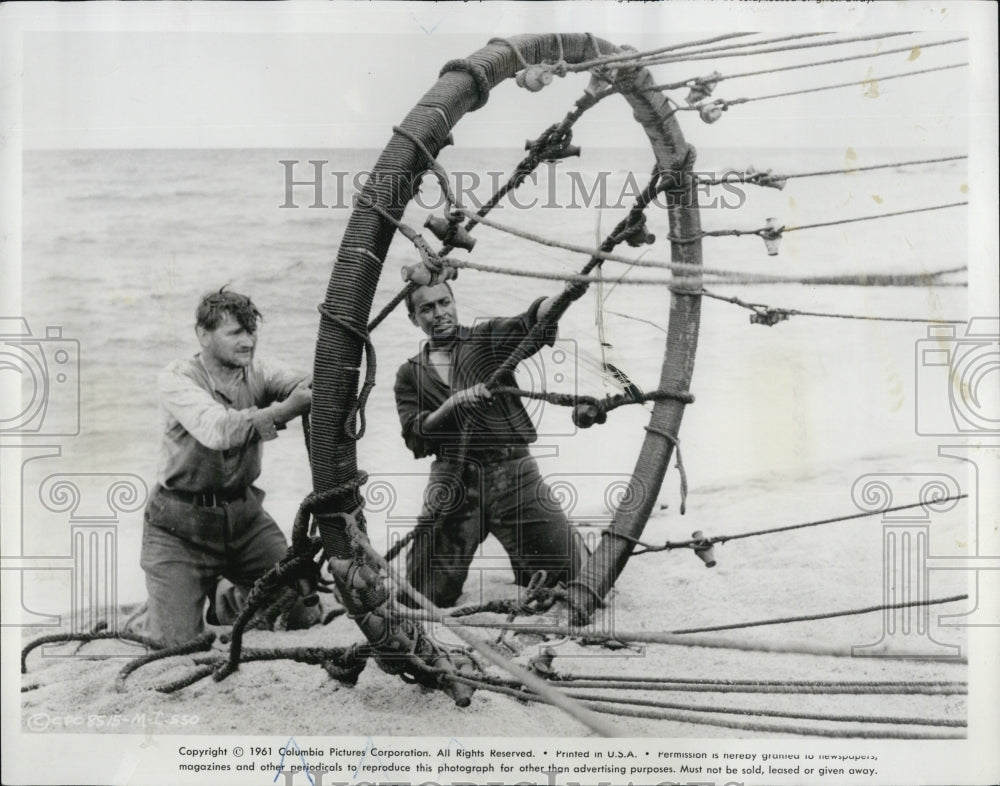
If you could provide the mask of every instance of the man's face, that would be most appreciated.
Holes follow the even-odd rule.
[[[454,334],[458,327],[457,314],[457,308],[452,293],[447,284],[442,283],[434,286],[422,287],[416,290],[412,297],[414,308],[413,312],[410,316],[411,321],[423,330],[425,334],[432,338],[448,337]]]
[[[229,314],[225,314],[223,320],[212,331],[199,326],[196,330],[203,352],[223,366],[234,368],[247,367],[252,361],[257,339],[256,333],[247,330]]]

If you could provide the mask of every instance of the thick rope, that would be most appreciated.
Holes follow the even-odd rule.
[[[247,649],[243,654],[243,662],[286,660],[312,665],[322,665],[330,676],[347,685],[355,685],[360,674],[364,669],[371,650],[364,645],[350,645],[341,647],[304,647]],[[197,667],[189,674],[156,687],[156,691],[162,693],[172,693],[189,686],[212,674],[225,658],[219,654],[194,658]]]
[[[21,652],[21,674],[27,674],[27,658],[32,651],[41,646],[48,644],[71,642],[79,642],[83,644],[100,640],[122,640],[142,645],[155,650],[161,649],[163,645],[160,641],[142,635],[118,631],[101,630],[88,633],[64,633],[44,635],[34,640],[24,647]]]
[[[491,87],[489,79],[483,67],[467,59],[454,59],[446,63],[442,68],[439,75],[443,76],[448,73],[458,71],[468,74],[473,80],[476,86],[477,100],[469,111],[475,111],[485,106],[489,98]]]
[[[938,46],[967,41],[966,37],[956,38],[925,43],[916,43],[909,46],[812,62],[725,75],[721,74],[708,77],[696,77],[681,81],[651,86],[647,90],[651,91],[681,89],[699,86],[707,83],[716,84],[722,81],[808,68],[825,65],[867,59],[917,50],[923,50]]]
[[[586,404],[592,405],[606,413],[622,406],[665,400],[675,400],[689,404],[695,401],[694,395],[687,391],[661,390],[623,394],[610,395],[600,398],[589,395],[526,390],[513,387],[500,386],[493,389],[493,394],[504,395],[512,395],[535,400],[541,400],[554,405],[570,407]]]
[[[187,642],[164,648],[135,659],[125,664],[116,677],[115,686],[117,693],[125,692],[127,677],[141,667],[155,661],[181,655],[187,655],[196,652],[210,650],[215,640],[215,634],[211,632],[206,632]]]
[[[311,514],[323,510],[331,501],[344,494],[357,489],[367,481],[367,474],[360,471],[354,479],[321,492],[311,492],[301,503],[293,528],[292,542],[288,551],[281,561],[256,581],[247,598],[245,608],[241,611],[233,625],[228,662],[218,668],[214,676],[216,681],[221,681],[238,669],[241,656],[243,633],[257,612],[278,589],[302,579],[312,583],[317,580],[319,569],[314,560],[323,547],[318,538],[312,539],[308,533],[308,524]]]
[[[542,679],[516,664],[500,656],[482,641],[460,628],[453,628],[453,633],[486,660],[510,674],[513,678],[537,691],[544,700],[558,707],[575,719],[594,731],[604,736],[613,737],[624,736],[614,726],[594,717],[592,713],[553,689]],[[435,619],[443,619],[442,613],[433,603],[414,588],[366,542],[360,542],[360,546],[367,554],[395,583],[416,604]],[[454,672],[447,672],[442,675],[444,679],[456,682],[465,682],[466,678]]]

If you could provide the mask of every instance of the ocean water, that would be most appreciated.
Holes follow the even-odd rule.
[[[57,324],[65,338],[79,341],[80,433],[61,441],[61,456],[25,465],[23,554],[66,553],[66,520],[40,505],[36,490],[48,473],[132,473],[153,486],[158,446],[155,374],[171,359],[197,351],[192,315],[199,296],[224,284],[251,295],[265,315],[258,352],[304,369],[312,366],[318,311],[346,221],[354,176],[374,165],[378,150],[119,150],[26,152],[23,175],[23,311],[36,335]],[[787,484],[849,465],[862,475],[873,461],[897,456],[902,470],[936,449],[915,433],[914,414],[920,376],[915,348],[927,335],[927,325],[798,317],[770,328],[750,324],[747,310],[706,299],[692,387],[696,401],[686,412],[680,436],[692,495],[740,495],[751,480]],[[703,245],[705,266],[797,276],[849,273],[919,272],[966,264],[966,211],[958,208],[787,234],[778,256],[768,256],[759,238],[708,238]],[[964,200],[965,161],[923,166],[791,181],[784,191],[750,188],[714,206],[705,195],[704,229],[757,228],[771,215],[784,225],[805,224]],[[517,197],[525,210],[507,205],[491,214],[498,221],[569,243],[593,247],[599,230],[607,233],[631,205],[629,173],[643,186],[652,161],[648,151],[603,149],[545,171]],[[368,434],[359,446],[359,464],[392,493],[391,515],[402,521],[416,514],[428,463],[414,461],[402,444],[391,392],[396,367],[419,348],[420,334],[398,310],[372,335],[378,354],[378,381],[368,407]],[[617,410],[604,427],[576,433],[565,409],[532,405],[540,436],[536,452],[546,473],[587,479],[630,474],[648,415],[639,406]],[[629,279],[659,272],[607,264],[603,321],[612,361],[644,389],[655,389],[662,360],[669,296],[665,287],[629,285]],[[718,293],[771,305],[815,311],[923,318],[965,319],[966,289],[717,285]],[[560,344],[519,371],[523,386],[600,394],[616,391],[601,374],[595,296],[587,295],[562,320]],[[702,150],[697,165],[702,172],[755,166],[795,173],[961,153],[888,147],[878,150]],[[558,292],[558,282],[465,271],[455,288],[462,321],[516,313],[538,296]],[[262,485],[272,514],[286,530],[311,481],[298,425],[266,447]],[[561,274],[580,267],[582,257],[481,227],[471,260]],[[487,198],[491,172],[507,174],[521,157],[517,150],[447,148],[440,161],[452,172],[466,172],[468,197]],[[140,510],[122,515],[119,522],[119,599],[136,600],[144,596],[139,560]],[[378,310],[400,287],[399,266],[416,261],[412,246],[396,236],[373,305]],[[324,208],[311,208],[313,188],[299,185],[292,194],[298,208],[286,208],[285,160],[295,162],[295,179],[312,177],[311,160],[324,161]],[[592,516],[604,509],[604,483],[577,482],[574,515]],[[658,241],[644,252],[647,259],[669,259],[665,210],[651,209],[649,227]],[[605,205],[581,199],[579,184],[592,188],[604,179]],[[404,220],[417,227],[434,211],[411,204]],[[676,508],[676,472],[670,471],[662,502]],[[829,494],[850,513],[850,488],[836,488]],[[428,182],[421,195],[425,205],[435,204],[436,186]],[[373,518],[390,505],[372,500]]]

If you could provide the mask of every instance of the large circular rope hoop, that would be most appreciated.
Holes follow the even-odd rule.
[[[349,220],[325,296],[315,355],[310,447],[313,488],[318,494],[342,487],[317,518],[326,558],[351,559],[351,546],[343,516],[360,509],[356,444],[345,431],[357,394],[364,335],[382,265],[396,228],[370,206],[375,203],[399,220],[427,163],[425,156],[406,135],[396,133],[383,150]],[[486,104],[488,91],[524,67],[512,46],[529,65],[562,58],[570,65],[619,51],[614,45],[586,34],[522,35],[489,44],[462,61],[452,61],[433,87],[399,125],[436,156],[463,115]],[[658,91],[645,90],[654,82],[647,69],[638,68],[619,74],[616,83],[649,138],[669,199],[671,237],[700,238],[700,224],[692,170],[694,153],[684,140],[666,98]],[[656,402],[626,496],[614,517],[613,529],[635,537],[641,534],[657,496],[676,440],[685,404],[679,400]],[[689,390],[697,343],[700,313],[700,296],[675,292],[670,295],[668,332],[659,389]],[[575,583],[570,597],[577,623],[589,618],[599,600],[610,590],[634,547],[626,538],[605,538]],[[701,242],[673,243],[672,261],[701,265]],[[701,288],[700,274],[685,273],[681,283],[694,292]]]

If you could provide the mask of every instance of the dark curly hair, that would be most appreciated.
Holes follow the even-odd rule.
[[[415,312],[415,305],[413,297],[418,290],[426,287],[419,286],[406,293],[405,302],[409,316],[413,316]],[[453,300],[454,300],[454,292],[449,282],[445,281],[444,283],[450,293]]]
[[[203,296],[196,310],[196,325],[207,330],[213,330],[218,327],[225,314],[228,314],[244,328],[251,333],[256,331],[258,319],[263,319],[262,315],[249,296],[226,290],[225,286],[216,292],[212,292]]]

